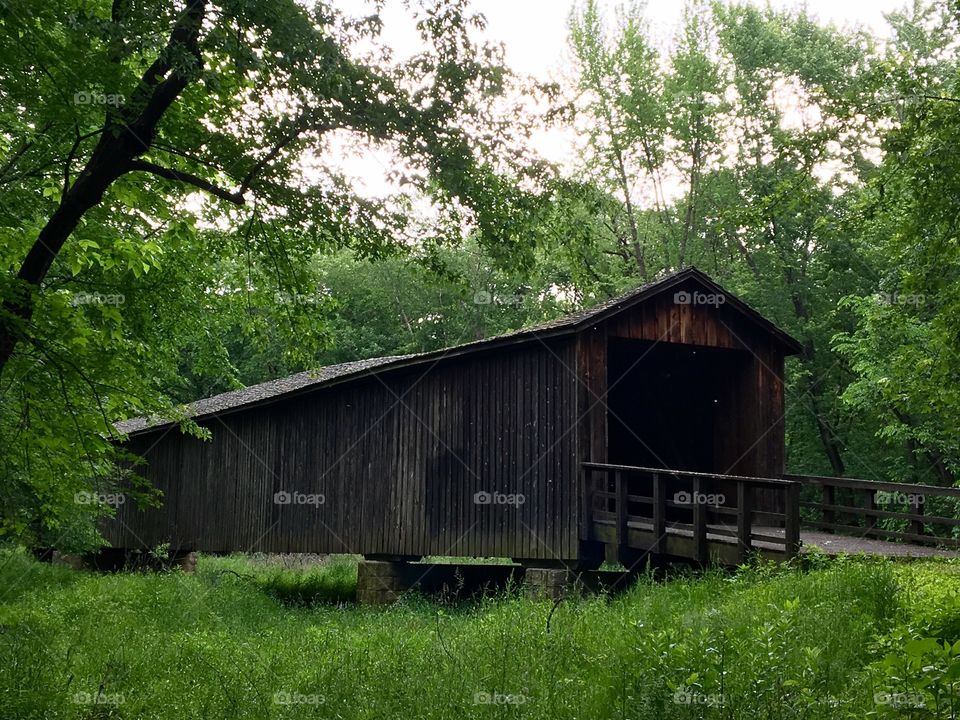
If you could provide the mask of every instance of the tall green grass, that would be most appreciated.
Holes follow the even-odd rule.
[[[199,575],[213,585],[228,576],[248,583],[253,588],[289,606],[306,606],[321,603],[340,603],[354,601],[356,593],[357,569],[358,558],[350,556],[335,556],[324,559],[318,563],[291,566],[282,562],[258,561],[242,556],[203,558],[198,567]]]
[[[40,565],[21,553],[0,553],[0,717],[7,718],[479,718],[817,718],[911,717],[903,708],[877,702],[877,692],[893,688],[881,664],[892,645],[925,632],[954,633],[960,618],[960,576],[954,563],[930,563],[906,566],[874,561],[817,561],[810,571],[754,566],[733,575],[717,572],[656,582],[648,577],[624,594],[567,601],[558,606],[526,599],[520,590],[449,607],[412,595],[390,608],[359,607],[347,601],[355,578],[355,563],[343,560],[299,571],[242,558],[201,558],[197,575],[170,573],[95,574]]]

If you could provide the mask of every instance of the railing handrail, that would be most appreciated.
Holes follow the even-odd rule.
[[[647,473],[662,473],[671,475],[746,482],[756,485],[766,485],[776,487],[788,487],[803,484],[798,481],[791,479],[784,479],[748,476],[680,470],[674,470],[666,468],[657,468],[593,462],[582,462],[582,467],[586,469]]]
[[[772,513],[783,517],[785,536],[783,540],[788,556],[796,554],[800,545],[800,505],[820,511],[822,519],[805,519],[803,523],[827,530],[847,531],[856,528],[836,521],[836,515],[850,515],[862,518],[864,534],[913,541],[960,542],[927,534],[926,525],[956,525],[956,521],[944,517],[929,515],[919,506],[911,512],[878,509],[869,492],[886,491],[935,497],[960,497],[960,488],[823,476],[785,474],[779,479],[597,462],[582,462],[582,471],[607,473],[616,480],[616,490],[599,492],[616,501],[617,541],[622,542],[626,534],[629,514],[627,504],[632,498],[625,485],[625,478],[631,475],[647,476],[653,479],[654,497],[644,497],[644,502],[653,504],[654,524],[662,524],[665,508],[675,506],[663,496],[664,480],[669,477],[690,480],[696,492],[704,479],[737,483],[738,537],[744,548],[749,548],[755,511],[748,500],[751,488],[769,488],[785,492],[784,513]],[[693,530],[697,545],[696,556],[703,559],[706,551],[707,515],[711,510],[696,504],[692,508],[694,515]],[[834,499],[837,489],[849,489],[858,494],[864,492],[868,494],[863,506],[839,504]],[[893,531],[878,527],[876,521],[883,518],[909,521],[912,531]],[[820,502],[800,501],[801,487],[813,485],[822,488],[823,498]],[[591,523],[592,489],[585,484],[583,490],[584,522]],[[658,539],[654,550],[658,551],[661,543]]]
[[[612,511],[608,508],[600,512],[612,514],[615,527],[615,541],[619,547],[629,544],[630,517],[641,518],[652,523],[653,545],[646,550],[656,553],[662,552],[662,543],[667,533],[666,509],[680,506],[667,501],[664,490],[670,477],[690,481],[694,495],[699,495],[704,487],[704,481],[736,482],[737,505],[730,508],[737,516],[736,530],[727,536],[737,539],[739,561],[744,561],[754,546],[753,540],[773,541],[781,545],[787,557],[794,557],[800,550],[800,482],[790,480],[675,470],[607,463],[583,462],[581,466],[585,481],[582,486],[583,518],[586,539],[591,539],[589,529],[595,520],[593,501],[597,492],[589,481],[591,472],[599,472],[614,480],[614,489],[602,491],[602,495],[616,502]],[[753,491],[761,488],[773,488],[784,493],[784,511],[780,513],[765,513],[779,516],[784,521],[784,538],[762,537],[754,533],[753,518],[756,512],[753,507]],[[693,543],[692,557],[699,562],[707,562],[709,558],[709,515],[714,511],[703,503],[695,502],[689,508],[693,514],[693,523],[668,523],[672,529],[681,524],[692,533]],[[639,475],[652,482],[652,497],[642,496],[642,504],[651,505],[650,515],[632,515],[629,510],[630,499],[636,496],[628,491],[627,477]]]
[[[882,492],[896,493],[917,498],[938,497],[960,498],[960,488],[823,476],[799,475],[788,475],[808,486],[819,487],[822,498],[818,501],[806,501],[801,504],[819,514],[819,518],[808,518],[805,522],[813,527],[830,532],[846,532],[858,527],[864,536],[903,540],[909,542],[929,544],[933,543],[950,545],[955,547],[959,544],[956,539],[929,532],[928,528],[934,526],[955,528],[959,523],[958,519],[931,514],[919,500],[907,511],[883,509],[877,506],[881,499],[875,493]],[[879,526],[877,522],[886,519],[909,522],[908,530],[893,530]],[[851,492],[845,499],[863,497],[863,505],[851,504],[838,500],[838,493],[846,489]],[[857,522],[862,521],[862,525],[850,525],[846,519],[851,517]]]
[[[898,483],[887,481],[876,481],[860,479],[809,475],[784,474],[783,478],[802,483],[824,485],[854,489],[879,490],[929,495],[936,495],[948,497],[960,497],[960,488],[936,486],[920,484]]]

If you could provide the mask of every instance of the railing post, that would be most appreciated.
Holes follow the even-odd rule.
[[[800,484],[795,482],[786,488],[785,518],[785,551],[788,558],[792,558],[798,554],[800,549]]]
[[[823,484],[821,487],[821,502],[823,506],[831,505],[835,505],[835,489],[832,485]],[[821,510],[821,520],[825,523],[835,523],[835,513],[831,510],[827,510],[824,506]],[[826,532],[833,532],[833,528],[822,528]]]
[[[913,533],[917,535],[925,535],[925,526],[923,520],[911,520],[910,526]],[[924,515],[924,503],[918,502],[912,506],[912,510],[913,514]]]
[[[744,481],[737,481],[737,525],[738,555],[740,562],[744,562],[748,557],[752,549],[752,525],[753,497],[752,488]]]
[[[616,504],[616,537],[618,546],[627,546],[627,489],[623,474],[620,470],[614,472],[615,480]]]
[[[875,536],[871,531],[877,526],[877,517],[864,512],[864,518],[865,536],[870,537]],[[876,510],[876,492],[868,489],[865,493],[864,506],[864,510]]]
[[[592,470],[585,467],[581,467],[581,502],[582,506],[581,511],[581,540],[594,540],[593,521],[593,497],[591,485],[592,483]]]
[[[693,531],[694,557],[700,564],[705,564],[708,559],[707,537],[706,508],[705,503],[699,502],[703,495],[701,477],[694,477],[693,482],[693,490],[691,499],[693,504]]]
[[[664,536],[666,531],[665,514],[666,507],[665,502],[665,489],[660,473],[652,473],[652,495],[653,501],[652,514],[653,518],[652,523],[652,528],[654,540],[651,550],[653,553],[662,554],[665,549]]]

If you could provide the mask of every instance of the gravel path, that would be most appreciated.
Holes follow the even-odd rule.
[[[876,539],[850,536],[812,531],[804,531],[800,533],[804,548],[816,547],[828,554],[833,555],[844,553],[849,554],[863,553],[867,555],[880,555],[892,557],[958,557],[958,552],[935,547],[893,542]]]

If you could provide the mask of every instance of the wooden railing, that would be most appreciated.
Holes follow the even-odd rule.
[[[796,481],[820,489],[817,493],[803,492],[814,499],[802,499],[800,505],[807,510],[803,521],[805,525],[833,532],[947,547],[960,547],[960,541],[952,536],[953,529],[960,525],[956,505],[948,501],[938,503],[939,499],[960,498],[960,488],[954,488],[831,477],[791,475],[784,475],[785,479]],[[937,503],[948,511],[949,515],[934,515]],[[881,527],[877,523],[882,520],[901,521]],[[907,529],[897,529],[890,525],[901,525]]]
[[[642,528],[652,540],[646,550],[656,553],[666,553],[666,544],[670,535],[692,537],[692,559],[705,563],[710,559],[710,543],[736,545],[736,558],[740,562],[759,547],[791,557],[800,552],[800,483],[792,480],[738,476],[587,462],[582,464],[583,512],[582,525],[588,532],[598,524],[614,526],[616,544],[631,547],[630,533]],[[758,499],[764,501],[758,509]],[[783,511],[769,509],[775,506]]]

